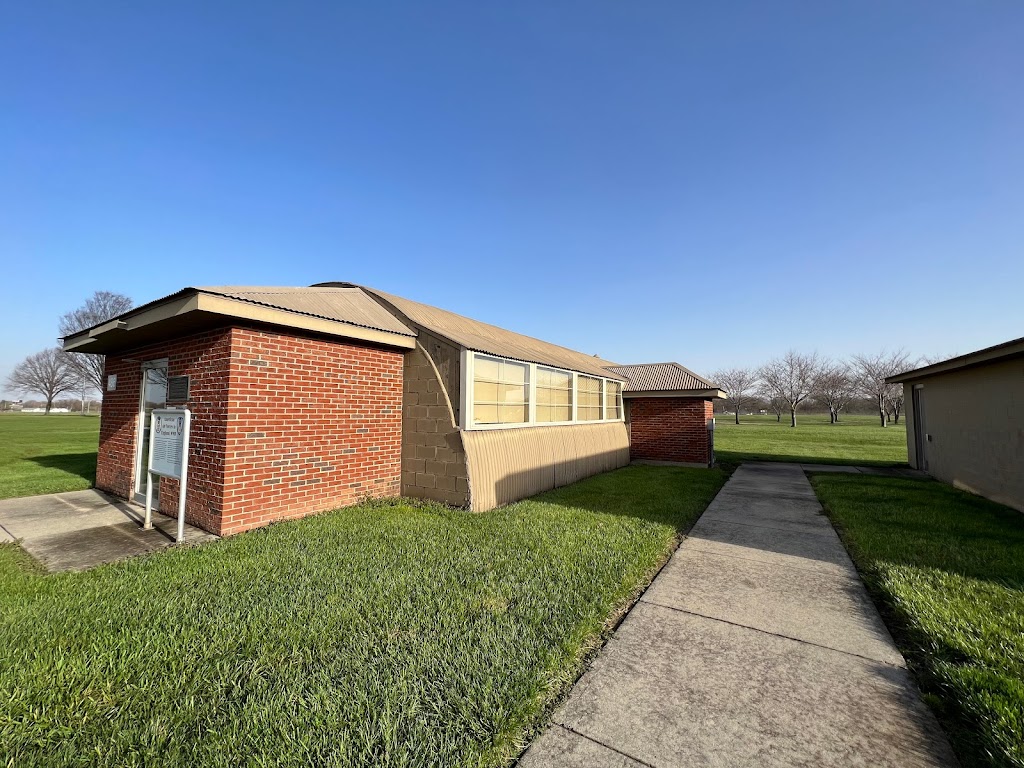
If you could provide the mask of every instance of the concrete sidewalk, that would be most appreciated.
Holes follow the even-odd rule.
[[[554,716],[553,723],[520,760],[523,767],[560,766],[636,768],[642,766],[953,766],[957,762],[941,729],[924,703],[839,539],[823,512],[800,465],[744,464],[735,473]]]
[[[0,500],[0,543],[19,541],[22,548],[51,571],[82,570],[101,564],[155,551],[173,545],[177,529],[177,519],[157,513],[153,515],[154,529],[143,531],[144,509],[94,490],[89,490]],[[213,540],[219,537],[187,524],[185,543],[196,543]]]

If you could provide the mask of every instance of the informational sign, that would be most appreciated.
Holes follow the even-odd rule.
[[[152,426],[150,434],[151,446],[151,453],[149,471],[158,475],[180,479],[185,451],[186,424],[189,412],[182,410],[157,409],[152,412]]]
[[[154,409],[150,415],[149,451],[146,478],[146,511],[144,528],[152,529],[152,487],[154,475],[179,479],[177,542],[184,541],[185,512],[187,489],[189,436],[191,423],[191,411],[187,409]]]

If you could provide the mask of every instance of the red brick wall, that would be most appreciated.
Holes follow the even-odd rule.
[[[651,398],[629,398],[630,459],[703,464],[708,464],[710,460],[710,448],[707,431],[707,422],[713,415],[712,401],[692,398]]]
[[[186,520],[221,535],[241,532],[280,519],[296,517],[356,502],[363,497],[397,495],[400,487],[401,452],[402,352],[275,332],[235,327],[210,331],[108,357],[106,372],[118,374],[117,391],[104,393],[96,487],[127,498],[132,493],[142,362],[168,357],[170,375],[191,375],[189,402],[193,415]],[[171,515],[177,511],[177,480],[161,480],[160,509]]]
[[[401,473],[402,381],[403,353],[326,340],[300,338],[284,333],[237,328],[233,331],[224,502],[220,534],[236,533],[277,520],[351,504],[367,496],[394,496],[399,494]]]
[[[141,347],[106,360],[106,374],[117,374],[117,389],[112,392],[104,392],[97,466],[97,487],[127,499],[132,496],[141,383],[141,363],[168,358],[168,376],[187,375],[191,377],[189,406],[193,412],[191,438],[189,491],[186,510],[186,520],[209,530],[217,532],[222,504],[221,491],[225,452],[225,429],[227,422],[227,390],[230,356],[231,334],[230,329],[217,329],[168,342]],[[160,508],[170,514],[177,514],[177,480],[160,479]]]

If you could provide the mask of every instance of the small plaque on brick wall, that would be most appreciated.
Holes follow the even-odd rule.
[[[167,402],[186,402],[189,398],[190,376],[170,376],[167,381]]]

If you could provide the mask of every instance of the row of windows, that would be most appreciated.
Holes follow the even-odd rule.
[[[474,353],[472,357],[472,389],[468,401],[472,409],[470,424],[479,426],[566,423],[622,419],[622,402],[621,383],[615,381],[557,369]],[[533,421],[530,414],[532,402],[534,411]]]

